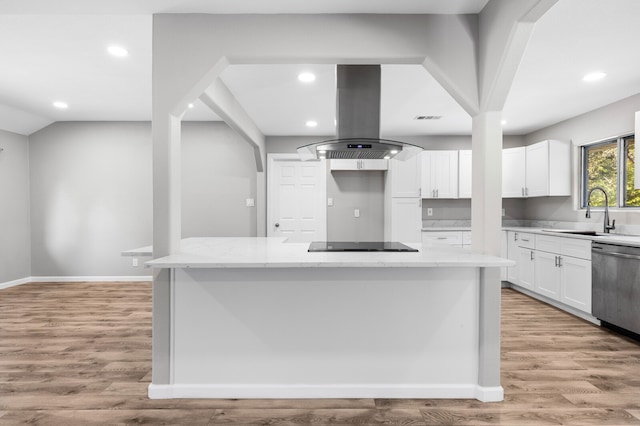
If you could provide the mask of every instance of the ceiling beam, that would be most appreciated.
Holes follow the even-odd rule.
[[[558,0],[491,0],[479,14],[478,41],[479,74],[478,72],[480,108],[481,112],[502,110],[513,81],[529,40],[533,32],[535,23],[552,7],[556,4]]]
[[[257,171],[264,172],[264,159],[266,155],[264,135],[220,78],[218,77],[214,81],[200,96],[200,100],[219,116],[248,143],[253,148]]]

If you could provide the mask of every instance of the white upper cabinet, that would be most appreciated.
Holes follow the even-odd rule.
[[[472,150],[460,150],[459,153],[459,198],[472,198]]]
[[[421,155],[422,159],[422,198],[458,198],[458,151],[423,151]]]
[[[570,144],[566,142],[554,140],[548,140],[527,146],[527,162],[526,167],[528,196],[532,197],[539,196],[567,196],[571,195],[570,173]]]
[[[388,169],[388,160],[382,159],[330,159],[330,171],[341,170],[353,170],[372,171],[381,170],[383,171]]]
[[[389,170],[391,186],[391,196],[405,198],[420,198],[421,172],[421,155],[416,155],[404,161],[393,159],[389,161]]]
[[[513,148],[503,149],[502,154],[503,167],[502,182],[502,196],[505,198],[517,198],[525,196],[524,191],[526,185],[525,181],[526,151],[525,147]]]
[[[512,198],[548,196],[571,196],[570,173],[570,143],[554,140],[547,140],[525,147],[503,149],[503,198]]]

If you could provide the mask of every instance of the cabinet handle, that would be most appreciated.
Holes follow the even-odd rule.
[[[436,197],[439,197],[439,191],[440,190],[436,189]]]
[[[524,237],[521,241],[525,242],[529,242],[531,240],[527,239],[524,239]]]
[[[525,190],[523,186],[521,189],[522,196],[524,197],[525,193]]]
[[[562,257],[560,256],[558,256],[558,267],[562,267],[563,266],[562,263]]]
[[[529,188],[525,187],[525,196],[529,197],[528,196],[528,189]]]
[[[437,237],[438,240],[443,240],[447,239],[447,237]]]
[[[554,256],[555,263],[554,264],[555,267],[558,267],[558,256]]]
[[[533,261],[534,259],[534,253],[533,249],[530,253],[530,260]]]
[[[514,234],[514,241],[518,241],[518,234],[516,231]]]

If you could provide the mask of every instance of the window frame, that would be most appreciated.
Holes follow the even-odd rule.
[[[587,208],[587,194],[588,188],[587,163],[588,159],[587,152],[589,148],[610,144],[615,141],[617,154],[616,175],[616,206],[609,206],[609,210],[640,211],[640,206],[630,206],[626,205],[626,184],[627,172],[625,150],[625,140],[631,137],[635,138],[635,134],[632,132],[621,135],[600,140],[580,146],[580,153],[581,157],[580,164],[580,209],[583,210]],[[596,210],[604,209],[604,206],[591,206],[591,209]]]

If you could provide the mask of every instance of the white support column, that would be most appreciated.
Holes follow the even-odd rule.
[[[502,192],[502,141],[501,112],[486,112],[473,117],[472,128],[472,194],[472,249],[477,252],[500,256]],[[479,325],[480,341],[484,343],[479,349],[479,384],[484,387],[500,388],[500,276],[498,268],[482,268],[480,279],[480,298]]]
[[[152,130],[153,136],[153,217],[153,257],[157,258],[178,252],[181,238],[181,145],[180,137],[181,119],[168,114],[154,114]],[[153,314],[152,345],[152,383],[157,384],[170,384],[170,328],[171,320],[170,269],[162,269],[154,274],[152,291],[153,296],[152,307]]]
[[[472,247],[474,251],[485,254],[500,256],[500,244],[502,196],[502,139],[501,112],[486,112],[473,117],[472,123],[472,150],[473,154],[472,165]]]

